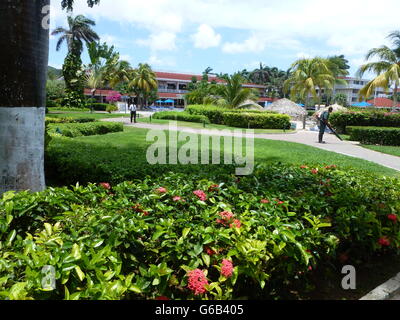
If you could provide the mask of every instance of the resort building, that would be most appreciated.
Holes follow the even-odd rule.
[[[168,101],[168,105],[182,108],[185,106],[184,95],[189,92],[188,88],[193,79],[200,81],[202,80],[202,75],[190,74],[183,73],[161,72],[155,71],[156,79],[158,83],[158,90],[159,104],[164,104],[165,101]],[[245,83],[242,87],[257,89],[259,92],[259,99],[258,103],[262,106],[273,101],[273,98],[266,98],[266,86],[250,83]],[[107,102],[107,96],[118,94],[118,92],[111,90],[103,90],[97,89],[92,97],[98,102]],[[224,84],[224,80],[220,79],[213,75],[209,75],[209,82],[213,82]],[[91,97],[92,93],[90,89],[85,89],[85,94],[87,97]]]
[[[335,85],[334,90],[334,95],[339,94],[345,94],[347,97],[347,103],[350,105],[357,103],[359,100],[359,92],[370,80],[348,77],[340,78],[346,81],[348,85]],[[393,90],[391,88],[387,94],[383,91],[385,90],[380,88],[374,91],[374,98],[387,98],[393,94]]]

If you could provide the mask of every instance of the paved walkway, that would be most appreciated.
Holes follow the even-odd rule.
[[[331,134],[325,134],[324,139],[328,144],[321,144],[317,143],[318,139],[318,132],[301,130],[291,134],[254,134],[255,138],[259,138],[263,139],[293,142],[312,146],[320,149],[358,158],[377,163],[381,165],[395,170],[400,171],[400,157],[385,154],[364,148],[358,145],[358,142],[345,141],[341,141],[335,136]],[[114,118],[112,119],[103,119],[103,121],[123,122],[125,125],[139,128],[164,130],[168,129],[168,125],[152,124],[141,123],[131,124],[127,118]],[[178,131],[185,132],[190,132],[208,134],[206,135],[234,136],[234,133],[223,133],[219,130],[211,129],[198,129],[183,127],[179,127]]]

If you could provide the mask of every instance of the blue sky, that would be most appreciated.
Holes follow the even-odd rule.
[[[305,57],[344,54],[350,62],[352,76],[364,61],[365,54],[371,48],[390,44],[385,38],[392,30],[400,30],[400,26],[397,22],[400,8],[400,0],[390,0],[373,1],[367,0],[338,0],[329,2],[313,0],[147,0],[102,0],[99,6],[88,8],[85,0],[76,0],[74,15],[83,14],[95,20],[97,25],[95,29],[103,41],[115,46],[122,58],[136,65],[141,62],[148,62],[155,70],[194,73],[200,73],[209,66],[216,72],[231,73],[244,69],[252,70],[258,66],[260,62],[286,70],[298,58]],[[66,26],[67,13],[60,8],[60,0],[51,0],[51,30],[58,26]],[[49,64],[60,68],[66,54],[66,46],[58,53],[55,49],[57,38],[51,36]],[[86,53],[82,61],[87,62]]]

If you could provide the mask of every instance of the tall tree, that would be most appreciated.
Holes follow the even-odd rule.
[[[0,134],[0,193],[11,190],[27,190],[38,191],[44,189],[45,185],[44,172],[44,139],[45,91],[47,67],[48,63],[50,0],[14,0],[0,2],[0,19],[1,23],[0,46],[7,49],[0,51],[0,121],[1,125]],[[63,0],[62,4],[66,7],[72,8],[73,0]],[[89,6],[100,1],[98,0],[89,0]]]
[[[316,101],[319,97],[319,101],[321,101],[322,93],[322,88],[330,89],[334,86],[335,78],[330,70],[327,60],[319,57],[311,59],[300,59],[293,63],[291,67],[291,74],[284,84],[285,93],[290,91],[290,95],[293,99],[297,96],[305,100],[307,105],[309,104],[311,95]],[[318,97],[316,88],[320,88]]]
[[[141,109],[146,101],[147,96],[149,96],[152,91],[157,89],[158,85],[155,74],[151,68],[148,64],[144,64],[140,63],[137,69],[133,70],[132,75],[131,81],[129,86],[133,88],[138,95],[139,102],[139,106]]]
[[[260,64],[259,68],[254,70],[250,75],[250,79],[254,82],[258,84],[265,84],[270,78],[270,69],[269,67],[264,65],[260,62]]]
[[[372,62],[362,65],[358,71],[358,74],[361,78],[366,72],[372,72],[377,75],[374,79],[368,82],[359,92],[360,101],[373,95],[375,88],[382,88],[389,92],[390,87],[394,86],[394,93],[398,91],[400,83],[400,31],[395,31],[389,34],[388,38],[391,39],[395,47],[392,49],[387,46],[383,46],[378,48],[374,48],[369,51],[366,56],[367,61],[377,56],[380,60],[376,62]],[[397,93],[393,97],[393,107],[396,107],[398,102]]]
[[[81,55],[83,50],[83,43],[89,44],[99,40],[98,36],[92,28],[96,23],[92,20],[87,18],[82,15],[75,16],[77,17],[68,16],[68,29],[61,27],[56,28],[52,33],[52,35],[61,35],[57,43],[56,50],[59,51],[63,43],[66,42],[68,47],[68,52],[63,65],[63,74],[66,85],[66,91],[67,91],[65,104],[68,106],[72,106],[76,107],[83,104],[84,100],[83,94],[84,78],[84,71],[82,67]]]

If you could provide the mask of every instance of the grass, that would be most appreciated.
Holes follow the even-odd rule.
[[[47,113],[46,115],[47,117],[58,118],[66,118],[64,117],[71,118],[90,118],[98,120],[102,119],[111,118],[120,118],[126,115],[122,114],[114,114],[104,113],[76,112],[67,112],[59,111],[53,112],[55,111]]]
[[[63,153],[63,157],[75,162],[83,161],[87,163],[96,162],[95,166],[106,164],[113,164],[113,177],[118,180],[117,176],[123,180],[125,176],[132,178],[140,178],[147,174],[159,174],[165,171],[181,171],[189,173],[192,171],[208,173],[233,169],[220,165],[209,166],[197,165],[188,166],[182,165],[168,166],[147,164],[146,151],[153,142],[146,142],[147,129],[125,127],[123,132],[97,136],[81,137],[66,141],[57,138],[52,141],[50,151],[57,153]],[[342,168],[352,168],[381,175],[394,176],[400,177],[399,172],[368,161],[339,154],[296,143],[259,139],[255,139],[255,164],[280,163],[298,165],[306,164],[311,166],[328,165],[334,164]],[[180,141],[180,145],[185,143]]]
[[[361,145],[365,148],[379,152],[391,155],[400,157],[400,147],[398,146],[385,146],[367,145]]]

